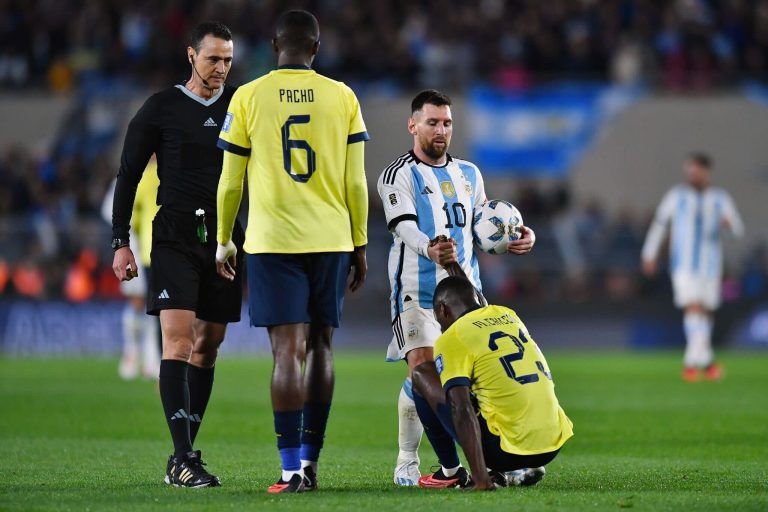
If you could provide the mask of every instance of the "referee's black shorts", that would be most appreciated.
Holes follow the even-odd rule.
[[[238,248],[236,274],[234,281],[227,280],[217,274],[215,260],[216,246],[216,217],[214,212],[206,212],[207,243],[203,244],[198,239],[196,219],[194,213],[172,211],[166,207],[161,207],[153,222],[151,268],[147,307],[147,314],[158,316],[161,310],[176,309],[195,311],[197,319],[218,323],[239,322],[242,302],[242,284],[241,277],[244,271],[242,246],[244,239],[244,233],[240,223],[236,221],[233,233],[233,241]]]

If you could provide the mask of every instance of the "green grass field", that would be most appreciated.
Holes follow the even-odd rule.
[[[596,354],[561,352],[548,355],[562,406],[574,422],[576,436],[567,444],[538,487],[523,489],[505,489],[482,495],[455,490],[435,491],[395,488],[390,478],[396,451],[396,400],[405,367],[383,363],[379,354],[341,354],[337,359],[337,390],[320,471],[320,491],[310,494],[274,497],[264,491],[279,476],[268,391],[270,360],[226,357],[219,362],[213,398],[197,443],[212,471],[223,479],[222,488],[195,490],[169,488],[161,483],[170,443],[153,383],[119,381],[114,360],[52,360],[0,359],[0,510],[311,510],[509,510],[757,510],[768,510],[768,358],[765,354],[727,354],[723,359],[729,375],[722,383],[685,384],[679,380],[679,354]],[[435,462],[425,439],[422,445],[422,472]]]

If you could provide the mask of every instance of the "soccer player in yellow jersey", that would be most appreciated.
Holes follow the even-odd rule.
[[[572,424],[561,408],[554,392],[554,383],[544,356],[515,312],[505,307],[493,305],[481,307],[477,302],[475,289],[466,278],[449,276],[438,284],[433,297],[434,313],[443,333],[436,341],[434,349],[436,369],[444,391],[442,404],[436,401],[436,411],[461,446],[470,465],[474,486],[479,489],[492,489],[496,486],[536,484],[544,475],[544,466],[554,459],[565,442],[573,435]]]
[[[232,99],[220,136],[219,145],[225,152],[217,199],[219,248],[217,255],[217,269],[223,277],[234,278],[234,246],[231,242],[232,226],[241,201],[244,172],[248,171],[249,211],[245,245],[251,325],[268,328],[274,359],[271,392],[277,441],[283,468],[281,479],[268,492],[297,492],[316,489],[317,462],[323,441],[333,393],[334,375],[331,348],[333,329],[339,326],[346,283],[351,266],[356,270],[349,288],[354,291],[364,283],[367,268],[366,259],[368,198],[364,167],[364,144],[368,137],[356,97],[349,87],[313,72],[310,67],[319,48],[319,24],[313,15],[305,11],[289,11],[280,16],[272,44],[278,56],[278,69],[239,88]]]
[[[119,365],[118,372],[121,378],[128,380],[136,378],[141,370],[143,377],[157,380],[159,376],[160,353],[158,321],[154,316],[144,314],[148,282],[146,275],[150,265],[152,238],[152,222],[159,208],[156,199],[159,183],[156,158],[153,156],[147,165],[137,187],[132,213],[129,245],[134,254],[139,256],[137,261],[142,267],[134,279],[120,282],[120,290],[127,300],[122,316],[123,338],[123,352]],[[114,179],[102,203],[101,215],[111,225],[115,181]]]

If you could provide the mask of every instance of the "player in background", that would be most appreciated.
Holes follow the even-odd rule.
[[[272,44],[277,56],[278,69],[237,89],[220,135],[219,146],[225,150],[224,165],[218,189],[218,239],[217,266],[220,274],[231,279],[236,275],[233,256],[236,250],[231,241],[232,226],[241,201],[244,172],[248,171],[249,211],[245,246],[249,292],[251,326],[268,328],[274,360],[271,388],[275,430],[282,464],[281,478],[267,490],[271,493],[313,491],[317,486],[317,466],[323,442],[334,389],[334,374],[331,345],[333,330],[339,326],[348,273],[352,265],[356,269],[349,288],[354,291],[364,284],[367,269],[366,256],[368,200],[364,164],[364,141],[369,140],[356,96],[348,86],[315,73],[310,67],[319,49],[319,24],[310,12],[295,10],[280,15]]]
[[[743,223],[730,195],[723,189],[711,186],[711,160],[706,154],[694,153],[689,156],[683,165],[687,183],[678,185],[668,191],[659,205],[642,249],[642,268],[647,277],[654,276],[658,270],[658,254],[670,224],[670,272],[673,286],[675,306],[684,309],[684,327],[686,342],[682,378],[687,381],[699,381],[702,377],[711,380],[719,380],[723,374],[721,366],[715,362],[711,342],[713,315],[720,303],[722,268],[722,230],[727,227],[734,236],[741,236],[744,231]]]
[[[145,378],[157,380],[159,376],[160,357],[157,318],[146,314],[147,280],[146,276],[150,265],[151,255],[151,224],[158,210],[156,199],[158,183],[156,158],[152,157],[146,168],[138,185],[131,217],[130,246],[132,252],[139,255],[140,265],[137,277],[120,283],[120,291],[127,299],[122,316],[123,334],[123,350],[118,369],[119,376],[126,380],[134,379],[141,373]],[[103,201],[101,213],[104,219],[111,224],[115,181],[114,179]]]
[[[138,267],[129,243],[130,218],[138,183],[152,154],[156,155],[159,181],[157,204],[161,206],[152,225],[152,268],[149,278],[148,313],[160,317],[163,346],[159,385],[162,404],[175,451],[167,460],[165,482],[179,487],[207,487],[220,485],[220,480],[205,469],[200,452],[192,449],[212,391],[216,358],[229,322],[239,321],[242,302],[241,281],[222,279],[215,271],[216,190],[224,153],[215,146],[234,88],[224,84],[234,56],[230,29],[219,22],[205,22],[194,28],[186,54],[191,68],[189,81],[154,94],[144,104],[129,124],[116,183],[113,210],[113,270],[120,281],[129,281],[136,276]],[[236,243],[241,243],[244,234],[238,224],[235,234]]]
[[[555,458],[566,441],[573,435],[572,424],[561,408],[554,392],[554,382],[543,354],[515,312],[505,307],[493,305],[481,306],[477,301],[474,287],[466,278],[451,276],[441,281],[435,290],[433,301],[435,317],[443,333],[434,344],[435,366],[442,386],[432,386],[430,402],[443,423],[459,442],[470,465],[474,487],[480,490],[492,490],[494,486],[533,485],[545,475],[544,466]]]
[[[424,90],[413,99],[407,127],[413,138],[413,148],[392,162],[382,173],[378,181],[378,192],[382,200],[389,231],[393,234],[394,242],[390,250],[388,267],[391,290],[391,309],[393,336],[387,355],[387,361],[407,360],[408,375],[401,389],[398,401],[399,433],[399,452],[394,473],[394,482],[398,485],[417,485],[420,480],[418,449],[424,430],[440,460],[441,469],[434,474],[421,479],[424,486],[455,486],[468,476],[461,466],[454,443],[423,397],[423,382],[437,379],[432,363],[434,342],[441,333],[432,311],[432,301],[435,285],[448,275],[443,267],[457,262],[475,286],[481,290],[478,262],[473,250],[472,220],[476,209],[486,201],[483,179],[477,167],[470,162],[453,157],[448,153],[453,129],[450,97],[435,90]],[[535,235],[530,228],[523,227],[522,239],[510,243],[508,253],[520,255],[529,253],[535,242]],[[438,235],[445,235],[449,241],[429,244]],[[424,373],[418,370],[424,364]]]

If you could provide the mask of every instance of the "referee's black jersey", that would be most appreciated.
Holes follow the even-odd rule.
[[[217,186],[222,167],[223,151],[216,146],[229,103],[236,88],[224,85],[216,95],[206,101],[180,85],[156,93],[148,99],[130,122],[125,140],[115,188],[113,208],[113,237],[127,240],[137,185],[152,154],[157,155],[159,184],[157,204],[179,211],[192,213],[200,207],[210,216],[215,215]]]

